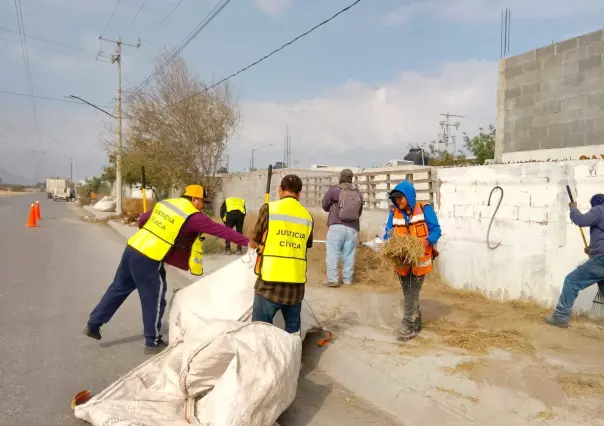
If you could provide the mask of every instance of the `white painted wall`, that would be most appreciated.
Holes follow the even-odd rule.
[[[532,161],[572,160],[580,160],[583,156],[592,159],[594,155],[597,159],[604,159],[604,145],[589,145],[591,146],[570,147],[550,149],[545,149],[529,151],[524,151],[503,153],[502,162],[506,163]]]
[[[589,209],[589,200],[593,194],[604,192],[604,160],[587,160],[583,161],[512,164],[438,169],[440,184],[440,201],[438,205],[438,215],[444,235],[438,244],[440,255],[438,262],[441,275],[455,287],[484,290],[491,298],[503,300],[522,298],[531,298],[551,307],[556,304],[565,276],[586,258],[578,228],[570,222],[566,184],[575,189],[576,200],[583,212]],[[500,196],[499,191],[494,192],[489,206],[489,193],[498,184],[505,192],[491,230],[491,244],[502,243],[498,248],[491,250],[487,247],[487,229]],[[588,309],[597,290],[596,285],[581,293],[575,307],[581,310]]]

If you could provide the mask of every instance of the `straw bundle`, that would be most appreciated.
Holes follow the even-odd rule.
[[[396,266],[411,265],[418,265],[424,256],[425,250],[421,240],[414,236],[406,235],[392,234],[390,238],[385,242],[380,252],[381,256]]]

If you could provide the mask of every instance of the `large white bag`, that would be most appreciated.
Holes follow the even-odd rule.
[[[272,426],[282,412],[287,409],[295,397],[301,361],[301,343],[307,331],[321,329],[309,305],[303,301],[301,338],[283,331],[284,323],[280,313],[275,319],[276,327],[262,323],[249,323],[253,304],[255,276],[253,270],[257,255],[251,254],[238,259],[178,291],[172,297],[169,318],[170,345],[167,350],[139,366],[83,405],[75,407],[75,416],[98,426],[179,426],[189,424],[209,426]]]
[[[171,344],[183,338],[184,330],[199,327],[214,319],[233,320],[247,322],[251,321],[251,316],[254,294],[254,286],[256,279],[254,268],[257,256],[255,253],[248,253],[219,269],[184,288],[175,292],[170,303],[169,316],[169,340]],[[303,341],[308,331],[320,331],[321,327],[307,302],[303,300],[301,318],[302,322],[301,337]],[[276,327],[284,328],[284,321],[280,311],[275,318],[274,323]]]
[[[95,209],[104,212],[115,212],[116,210],[116,201],[115,197],[109,196],[105,196],[92,207]]]
[[[265,323],[246,324],[234,321],[216,321],[194,330],[188,330],[184,339],[136,368],[85,404],[75,407],[75,416],[96,426],[182,426],[190,424],[209,426],[271,426],[295,398],[301,358],[301,339]]]

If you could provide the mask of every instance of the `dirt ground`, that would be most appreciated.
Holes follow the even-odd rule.
[[[551,312],[530,301],[499,302],[488,299],[479,293],[457,290],[440,280],[436,270],[425,281],[421,296],[421,307],[425,330],[413,342],[399,342],[399,352],[406,357],[418,357],[445,352],[469,356],[455,366],[443,368],[444,373],[462,380],[469,379],[482,386],[495,386],[526,395],[542,402],[546,409],[539,413],[539,419],[550,420],[570,411],[597,418],[604,418],[604,407],[600,402],[604,394],[604,323],[581,316],[572,318],[570,329],[559,329],[543,323],[543,316]],[[360,248],[357,253],[354,285],[349,288],[340,287],[342,306],[327,314],[319,315],[326,325],[337,332],[353,324],[363,324],[365,319],[376,323],[366,325],[383,327],[393,330],[400,325],[402,294],[397,278],[371,249]],[[325,247],[318,245],[309,252],[308,285],[321,286],[325,281]],[[439,392],[459,397],[477,405],[480,396],[464,395],[454,386],[449,387],[435,386]],[[380,320],[375,320],[375,313],[365,314],[366,302],[356,306],[354,300],[372,300],[373,310],[380,310]],[[367,339],[367,347],[372,348],[372,339]]]

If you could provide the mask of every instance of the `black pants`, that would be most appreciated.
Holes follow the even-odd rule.
[[[425,276],[416,276],[411,273],[406,276],[398,276],[403,290],[404,300],[404,314],[402,322],[403,326],[408,329],[417,332],[421,331],[422,327],[422,323],[419,299],[420,293],[424,280]]]
[[[235,228],[238,233],[243,234],[243,227],[245,218],[245,214],[239,211],[227,212],[226,216],[225,225],[230,228]],[[225,246],[226,250],[230,250],[230,241],[227,240]],[[239,251],[241,248],[241,246],[238,246]]]

